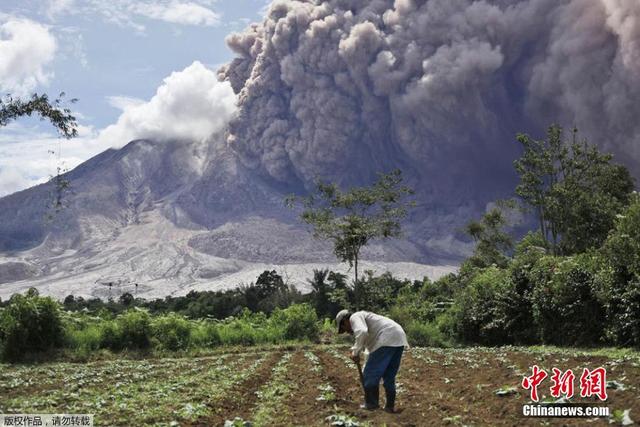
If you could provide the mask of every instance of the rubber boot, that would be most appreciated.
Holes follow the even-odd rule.
[[[364,389],[365,395],[365,404],[361,405],[361,409],[372,410],[379,408],[379,385],[374,387],[369,387]]]
[[[396,391],[394,390],[387,390],[385,387],[386,401],[384,410],[389,413],[396,413],[395,409]]]

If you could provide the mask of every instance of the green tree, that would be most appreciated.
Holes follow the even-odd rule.
[[[616,225],[600,251],[605,264],[602,274],[606,282],[604,296],[607,313],[608,334],[611,341],[620,346],[632,346],[640,347],[640,195],[635,193],[629,206],[616,220]]]
[[[243,289],[243,293],[245,297],[246,305],[251,311],[261,311],[265,313],[270,313],[277,307],[284,307],[288,305],[289,293],[291,291],[284,282],[282,277],[275,270],[269,271],[267,270],[260,274],[255,284],[253,284]]]
[[[513,247],[513,240],[510,234],[504,230],[509,223],[503,212],[503,208],[514,208],[512,201],[499,202],[499,204],[483,215],[482,219],[478,221],[472,221],[467,224],[464,231],[475,240],[476,246],[474,253],[466,262],[475,267],[484,268],[493,265],[503,268],[507,266],[509,261],[507,254]]]
[[[409,187],[402,185],[403,178],[400,169],[387,174],[381,174],[373,186],[352,188],[347,191],[340,190],[336,184],[318,181],[315,193],[306,198],[288,197],[287,204],[292,207],[298,202],[302,202],[303,210],[301,217],[302,221],[312,226],[315,237],[330,240],[333,244],[335,255],[343,262],[348,262],[355,272],[355,283],[358,283],[358,265],[361,249],[374,239],[382,239],[401,236],[401,220],[406,217],[408,210],[414,204],[406,199],[414,193]]]
[[[62,93],[55,100],[50,101],[48,95],[44,94],[40,95],[34,94],[28,99],[24,100],[19,98],[14,98],[9,95],[4,99],[0,99],[0,127],[4,127],[12,121],[23,116],[31,116],[35,114],[39,115],[42,120],[49,120],[52,125],[56,128],[60,135],[68,139],[76,137],[78,133],[77,129],[78,125],[75,116],[72,115],[71,110],[63,105],[63,99],[66,94]],[[77,99],[70,99],[71,104],[77,102]]]
[[[626,168],[612,163],[612,155],[601,153],[596,146],[590,144],[585,140],[578,140],[576,128],[570,142],[564,140],[562,128],[553,124],[548,130],[546,140],[535,140],[527,135],[521,134],[516,137],[524,149],[523,155],[513,163],[520,177],[520,182],[516,189],[516,193],[526,205],[536,213],[541,234],[547,247],[556,255],[580,253],[590,248],[598,247],[603,243],[614,224],[615,217],[629,202],[630,195],[634,188],[633,179]]]
[[[31,353],[45,352],[60,347],[64,340],[64,328],[59,304],[50,297],[40,297],[34,288],[30,288],[25,295],[16,294],[11,297],[9,304],[0,314],[0,342],[2,346],[0,354],[3,359],[10,361],[19,361]]]

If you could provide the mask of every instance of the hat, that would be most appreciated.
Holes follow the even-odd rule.
[[[337,314],[336,319],[336,323],[338,331],[338,333],[342,333],[343,332],[341,328],[341,323],[344,318],[349,316],[351,315],[350,311],[345,309],[346,310],[342,310]]]

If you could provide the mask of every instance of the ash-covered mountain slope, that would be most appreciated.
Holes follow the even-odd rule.
[[[283,199],[291,190],[269,182],[244,166],[216,138],[206,143],[134,141],[119,150],[111,149],[85,162],[67,175],[72,190],[63,197],[65,208],[53,215],[48,203],[55,194],[55,186],[49,183],[0,199],[0,246],[5,254],[0,260],[0,297],[4,298],[33,286],[45,293],[62,298],[69,294],[109,297],[109,292],[137,291],[140,296],[153,297],[186,292],[193,289],[215,289],[251,282],[264,269],[276,268],[290,278],[290,282],[302,286],[315,268],[347,269],[337,264],[328,244],[314,240],[298,222],[295,214],[284,206]],[[388,270],[413,279],[428,275],[433,277],[452,271],[452,267],[435,268],[403,261],[424,260],[425,254],[418,244],[400,240],[381,244],[374,244],[365,251],[366,267],[380,272]]]

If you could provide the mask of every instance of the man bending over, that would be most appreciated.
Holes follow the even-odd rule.
[[[347,310],[341,310],[335,318],[339,333],[347,332],[355,336],[355,343],[351,350],[351,358],[356,362],[360,362],[360,356],[366,347],[369,352],[369,356],[363,372],[363,384],[365,395],[365,404],[361,407],[370,410],[379,408],[379,382],[383,379],[386,396],[385,411],[394,413],[396,393],[395,379],[399,369],[404,348],[409,346],[405,334],[401,326],[391,319],[371,312],[363,311],[352,313]]]

